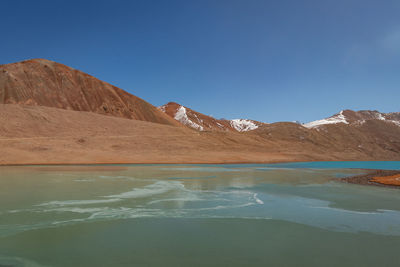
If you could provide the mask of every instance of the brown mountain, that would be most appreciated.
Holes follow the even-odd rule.
[[[33,59],[12,64],[0,65],[0,104],[18,104],[53,107],[78,111],[87,111],[107,115],[172,125],[180,125],[178,123],[158,110],[157,108],[143,100],[127,92],[108,83],[99,80],[92,76],[59,63],[43,59]]]
[[[328,118],[308,123],[303,125],[311,131],[309,132],[318,133],[325,141],[319,145],[330,144],[338,150],[346,151],[353,150],[358,150],[372,157],[380,153],[386,153],[394,159],[399,158],[400,154],[400,113],[381,113],[377,111],[371,111],[365,110],[359,111],[345,110]]]
[[[249,120],[217,120],[176,103],[169,103],[158,109],[146,102],[124,91],[91,76],[58,63],[45,60],[30,60],[24,62],[0,66],[0,164],[109,163],[212,163],[306,161],[325,160],[400,160],[400,113],[381,113],[377,111],[357,111],[345,110],[328,118],[304,124],[281,122],[268,124]],[[183,124],[190,127],[175,127]]]
[[[315,151],[328,157],[331,156],[342,158],[342,160],[349,160],[350,157],[354,160],[365,160],[366,157],[370,160],[400,160],[400,127],[394,123],[387,122],[380,120],[374,119],[368,120],[363,123],[346,124],[342,123],[333,124],[333,123],[321,125],[317,127],[307,128],[299,124],[282,122],[270,124],[259,128],[252,133],[272,142],[285,142],[285,146],[289,147],[300,143],[304,145],[303,152],[313,156]]]
[[[298,123],[282,122],[268,124],[249,120],[243,120],[254,124],[253,127],[244,131],[238,131],[249,136],[256,136],[261,138],[265,141],[269,141],[280,147],[281,151],[290,151],[299,153],[296,149],[300,146],[302,151],[312,157],[317,154],[321,155],[325,153],[327,158],[330,156],[348,158],[356,155],[360,158],[379,159],[383,157],[391,159],[400,158],[400,113],[381,113],[377,111],[364,110],[360,111],[345,110],[328,118],[308,123],[302,125]],[[236,132],[234,122],[240,120],[218,120],[176,103],[172,102],[158,108],[163,111],[183,124],[200,131],[218,131],[223,130]]]
[[[189,108],[174,102],[170,102],[158,108],[164,112],[172,118],[189,127],[195,129],[199,131],[227,131],[244,132],[254,130],[265,123],[260,122],[252,120],[242,119],[227,120],[225,119],[216,119],[212,117],[193,110]]]
[[[0,104],[0,164],[18,164],[129,163],[254,163],[296,161],[335,160],[400,160],[399,145],[400,127],[394,125],[386,132],[386,136],[379,137],[376,133],[365,134],[370,127],[376,129],[375,123],[382,124],[382,120],[367,122],[361,127],[368,127],[357,131],[350,127],[345,128],[338,125],[327,125],[329,131],[309,129],[294,123],[277,123],[269,124],[252,131],[242,133],[231,131],[196,131],[186,128],[103,115],[90,112],[84,112],[45,107],[10,104]]]
[[[286,154],[278,151],[276,145],[255,136],[247,136],[240,133],[230,132],[199,132],[188,128],[102,115],[90,112],[83,112],[46,107],[9,104],[0,104],[0,164],[65,164],[79,163],[83,164],[92,163],[211,163],[291,161],[296,159],[309,160],[309,156]]]
[[[389,124],[394,124],[400,126],[400,112],[386,113],[382,113],[378,111],[365,110],[357,111],[348,110],[344,110],[328,118],[307,123],[302,125],[307,128],[318,128],[325,125],[334,124],[346,124],[352,126],[356,125],[361,125],[368,121],[373,121],[375,120],[382,121]]]

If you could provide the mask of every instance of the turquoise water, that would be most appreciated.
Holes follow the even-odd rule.
[[[400,190],[396,189],[354,185],[338,182],[339,177],[365,173],[365,168],[390,169],[400,169],[400,162],[314,162],[308,163],[224,165],[121,165],[0,167],[0,266],[259,266],[398,266],[400,259],[398,252],[400,245]]]
[[[347,168],[370,169],[377,169],[396,170],[400,170],[400,161],[368,161],[370,162],[362,161],[347,161],[345,162],[308,162],[290,163],[286,163],[267,165],[265,166],[272,166],[282,168],[316,168],[320,169],[339,168]]]
[[[315,161],[317,162],[295,162],[287,163],[265,164],[224,164],[223,166],[226,168],[241,168],[246,167],[265,168],[263,167],[272,168],[298,168],[302,169],[306,168],[325,169],[341,169],[345,168],[360,169],[375,169],[396,170],[400,170],[400,161],[329,161],[321,162]],[[215,167],[220,165],[207,165],[209,166],[213,166]],[[202,166],[201,164],[197,166]]]

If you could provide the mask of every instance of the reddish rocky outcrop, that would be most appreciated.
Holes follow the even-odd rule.
[[[172,125],[180,125],[176,121],[167,116],[152,105],[141,99],[121,89],[87,74],[59,63],[43,59],[34,59],[11,64],[0,65],[0,104],[19,104],[52,107],[71,110],[94,112],[100,114]]]

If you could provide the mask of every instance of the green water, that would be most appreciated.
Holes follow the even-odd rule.
[[[339,183],[337,178],[366,172],[362,168],[400,168],[400,162],[363,162],[359,163],[305,163],[265,165],[150,165],[78,166],[46,166],[0,167],[0,266],[268,266],[400,266],[400,190]]]

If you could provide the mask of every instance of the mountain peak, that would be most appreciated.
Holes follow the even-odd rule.
[[[16,65],[33,63],[38,64],[36,63],[50,65],[54,64],[58,64],[63,65],[60,63],[58,63],[54,61],[42,58],[35,58],[31,59],[26,59],[21,61],[5,64],[0,65],[1,67],[13,65]]]
[[[145,101],[117,87],[102,81],[90,75],[62,64],[46,59],[36,58],[10,64],[0,65],[0,104],[19,104],[52,107],[71,110],[92,112],[105,115],[154,122],[173,125],[180,125],[153,106]]]
[[[309,128],[314,128],[330,124],[352,124],[363,125],[366,121],[375,120],[384,121],[395,124],[400,126],[400,112],[386,113],[382,113],[376,110],[365,110],[355,111],[346,109],[348,110],[343,110],[336,114],[328,118],[318,120],[303,124],[304,127]]]
[[[22,61],[23,62],[31,62],[46,63],[57,63],[57,62],[50,60],[42,58],[32,58],[34,59],[30,59]],[[58,64],[60,64],[59,62]]]
[[[171,117],[185,125],[191,128],[201,131],[230,131],[245,132],[254,130],[264,123],[262,123],[251,120],[241,119],[228,120],[222,119],[216,119],[211,116],[206,115],[193,110],[189,108],[179,104],[175,102],[170,102],[158,108]]]

